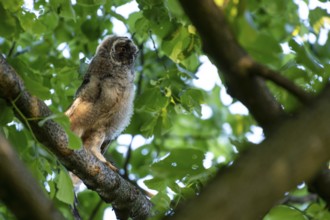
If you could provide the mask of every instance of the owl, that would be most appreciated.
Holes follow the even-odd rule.
[[[138,49],[130,38],[112,35],[105,38],[97,47],[95,55],[90,63],[81,85],[78,89],[72,104],[65,113],[69,117],[72,131],[82,139],[84,149],[94,155],[113,170],[117,172],[117,168],[105,159],[103,155],[111,141],[117,137],[125,128],[129,124],[133,111],[134,87],[134,64],[138,53]]]

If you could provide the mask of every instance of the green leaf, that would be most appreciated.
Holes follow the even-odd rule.
[[[24,12],[26,13],[19,14],[18,18],[23,29],[27,32],[33,34],[38,34],[40,35],[47,31],[47,27],[42,23],[38,20],[35,14],[31,12]]]
[[[40,23],[41,23],[47,27],[47,30],[44,32],[50,32],[54,30],[57,26],[59,21],[59,15],[52,11],[50,11],[42,15],[38,18]]]
[[[158,119],[159,118],[151,115],[150,115],[149,119],[145,121],[145,122],[140,129],[140,130],[145,137],[151,137],[154,133],[154,129],[157,123]]]
[[[23,79],[25,85],[28,91],[34,95],[42,99],[49,99],[51,98],[50,89],[43,85],[43,78],[39,71],[36,70],[31,68],[25,60],[18,58],[14,58],[16,59],[8,59],[8,62],[12,65],[13,65],[15,69]]]
[[[241,18],[238,23],[239,27],[239,34],[238,39],[240,43],[249,53],[253,58],[260,62],[277,67],[281,65],[279,56],[283,53],[279,42],[275,38],[275,37],[268,33],[259,32],[253,28],[249,22],[245,18]]]
[[[182,94],[180,98],[182,106],[189,112],[196,112],[200,117],[201,115],[201,105],[204,101],[204,96],[201,90],[195,89],[189,89]]]
[[[188,74],[190,77],[195,78],[195,76],[189,71],[196,72],[201,63],[200,62],[199,58],[199,54],[195,53],[191,53],[190,55],[186,57],[180,62],[188,71],[184,71],[184,73]]]
[[[40,182],[40,183],[44,181],[45,181],[45,177],[42,171],[39,159],[37,158],[35,159],[31,162],[27,165],[29,165],[29,169],[35,178],[39,180]]]
[[[293,39],[289,41],[290,48],[291,47],[296,53],[296,58],[297,62],[308,68],[317,74],[320,74],[324,72],[323,70],[323,66],[320,63],[315,56],[313,56],[303,43],[299,43],[294,39]]]
[[[75,11],[72,6],[70,1],[63,1],[59,8],[59,14],[60,16],[69,20],[77,21],[76,20],[76,15]]]
[[[4,0],[5,1],[1,1],[2,6],[3,4],[4,9],[9,11],[12,12],[16,12],[21,8],[23,4],[23,0],[12,0],[8,1]]]
[[[314,29],[318,34],[321,28],[322,27],[323,27],[325,22],[328,17],[329,19],[329,15],[327,11],[328,10],[318,7],[314,8],[316,9],[310,10],[309,11],[309,18],[312,25]]]
[[[302,212],[301,212],[296,209],[283,205],[279,205],[281,206],[276,206],[275,208],[271,209],[269,213],[265,216],[263,220],[281,220],[285,219],[296,220],[307,220],[309,219],[305,216],[304,216]]]
[[[51,98],[50,90],[49,89],[38,82],[24,75],[25,76],[22,76],[23,79],[28,91],[40,98],[45,100]]]
[[[96,25],[100,22],[102,22],[102,20],[100,19],[87,19],[82,23],[81,28],[82,32],[86,35],[89,40],[94,41],[98,39],[101,36],[102,32],[102,31],[99,25]]]
[[[136,97],[137,101],[136,102],[136,107],[135,105],[136,110],[145,111],[145,112],[154,113],[158,113],[162,108],[166,107],[169,103],[169,98],[162,94],[159,88],[153,88],[151,89],[146,89],[140,96]]]
[[[18,21],[17,23],[17,18],[13,16],[7,11],[3,8],[1,4],[0,5],[0,35],[9,39],[17,32],[19,25]],[[7,1],[5,2],[9,2],[11,1]]]
[[[97,212],[95,213],[95,206],[94,204],[98,204],[100,201],[101,200],[98,194],[97,194],[93,191],[89,190],[85,190],[76,195],[78,196],[79,206],[79,214],[82,216],[90,217],[91,213],[93,213],[94,211],[94,218],[92,218],[96,220],[101,219],[103,219],[105,209],[109,208],[109,204],[102,202],[98,208]]]
[[[148,188],[160,191],[165,190],[168,185],[168,182],[162,178],[151,178],[153,179],[145,180],[144,183]]]
[[[56,194],[56,198],[61,201],[67,204],[72,205],[74,200],[74,195],[73,184],[70,177],[68,173],[62,170],[61,169],[58,177],[57,188],[58,190]]]
[[[169,11],[175,16],[180,17],[184,17],[185,15],[185,14],[181,6],[177,0],[168,0],[166,1],[165,2],[166,6]]]
[[[143,17],[139,16],[141,15],[137,13],[128,19],[133,21],[136,19],[134,26],[132,25],[134,32],[140,41],[145,41],[149,36],[150,25],[148,20]]]
[[[143,17],[142,11],[138,11],[140,12],[135,12],[130,14],[127,20],[127,24],[129,28],[129,30],[133,32],[134,33],[136,33],[139,29],[137,25],[136,24],[137,20],[142,19],[140,18],[144,18]]]
[[[169,57],[176,63],[180,63],[180,61],[185,59],[187,55],[183,52],[189,48],[190,40],[190,34],[186,28],[184,27],[179,27],[176,31],[172,33],[169,39],[165,40],[163,40],[162,44],[162,48],[168,57]]]
[[[100,3],[100,4],[104,1],[102,0],[78,0],[77,3],[78,4],[86,7],[87,6],[92,6],[96,5]]]
[[[203,166],[204,152],[198,149],[192,148],[175,148],[170,151],[169,155],[157,162],[152,165],[151,169],[154,175],[165,178],[167,177],[174,178],[182,178],[191,175],[191,176],[199,174],[205,170]]]
[[[14,114],[12,110],[5,101],[6,100],[0,99],[0,126],[4,126],[8,123],[12,121],[14,117]]]
[[[56,116],[50,116],[51,118],[49,119],[52,119],[61,125],[65,130],[69,140],[68,145],[69,148],[72,149],[80,149],[82,146],[82,142],[80,138],[73,132],[71,131],[70,126],[69,118],[63,113],[59,114],[54,115]]]
[[[54,181],[49,181],[47,182],[49,186],[49,197],[53,199],[56,194],[54,193],[56,193],[56,189]]]
[[[307,214],[314,217],[315,220],[326,220],[330,219],[330,213],[327,208],[326,209],[324,203],[312,203],[306,210],[306,214]]]
[[[170,207],[171,200],[167,194],[163,192],[162,192],[157,193],[154,197],[153,196],[151,200],[152,204],[156,204],[154,208],[155,210],[156,211],[162,213],[168,210],[169,205]]]

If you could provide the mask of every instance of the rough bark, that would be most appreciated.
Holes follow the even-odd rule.
[[[262,126],[269,136],[265,142],[259,146],[253,148],[247,153],[241,156],[232,166],[220,172],[212,182],[204,190],[200,196],[183,206],[172,218],[179,219],[259,219],[282,197],[283,193],[302,181],[311,179],[330,157],[329,147],[329,118],[327,114],[330,109],[330,104],[325,95],[308,110],[306,109],[299,117],[289,121],[280,105],[274,98],[267,88],[263,78],[272,79],[267,68],[256,63],[249,56],[237,43],[226,22],[223,14],[212,0],[181,0],[181,4],[201,35],[205,51],[223,73],[226,85],[230,94],[245,104],[258,123]],[[55,153],[64,165],[84,180],[87,185],[96,191],[107,201],[113,201],[114,207],[119,216],[127,217],[127,213],[132,213],[132,209],[126,203],[134,193],[135,187],[128,192],[126,186],[127,182],[118,183],[120,177],[109,170],[91,156],[86,154],[82,151],[72,151],[67,148],[66,136],[56,123],[49,121],[41,128],[32,120],[31,126],[41,142]],[[1,59],[0,66],[0,93],[9,100],[13,100],[18,97],[17,104],[26,117],[46,116],[50,114],[45,105],[24,91],[23,84],[16,74],[3,74],[14,71]],[[303,102],[310,102],[310,98],[291,84],[292,90]],[[143,206],[146,214],[150,208],[150,203],[144,202],[143,197],[141,202],[135,203]],[[123,193],[125,199],[119,199],[121,203],[115,201],[119,193]],[[58,127],[59,131],[51,133],[53,127]],[[274,132],[274,126],[281,126]],[[286,84],[287,82],[277,82]],[[30,105],[31,101],[35,102]]]
[[[0,56],[0,96],[10,102],[14,101],[20,112],[27,118],[37,120],[29,120],[28,125],[32,130],[36,138],[41,143],[57,156],[59,160],[66,168],[74,173],[85,183],[87,187],[97,192],[105,202],[111,203],[118,216],[129,216],[135,219],[145,219],[149,214],[151,207],[151,203],[143,194],[140,190],[122,178],[119,174],[114,172],[103,163],[98,160],[92,155],[83,150],[74,151],[68,148],[68,142],[66,133],[58,124],[51,120],[46,121],[43,126],[39,126],[38,122],[44,118],[52,114],[46,105],[36,97],[30,95],[24,88],[24,84],[13,68],[8,64],[2,56]],[[18,117],[25,123],[26,121],[16,112]]]
[[[62,215],[57,211],[55,207],[39,186],[31,174],[20,160],[10,145],[0,133],[0,200],[2,200],[15,215],[19,219],[26,219],[45,220],[43,219],[55,220],[64,219]]]

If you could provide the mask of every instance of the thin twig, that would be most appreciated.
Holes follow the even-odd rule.
[[[131,141],[128,147],[128,150],[127,151],[125,160],[123,168],[124,170],[124,174],[121,176],[124,178],[128,180],[129,180],[128,176],[129,176],[128,166],[130,162],[131,158],[132,147],[132,143],[134,138],[134,136],[133,136]]]
[[[16,45],[16,41],[14,41],[7,55],[7,57],[11,57],[11,55],[12,55]]]
[[[38,41],[34,43],[30,46],[26,47],[27,48],[20,50],[22,51],[18,51],[12,55],[14,56],[12,57],[16,57],[23,54],[28,52],[36,46],[43,44],[44,42],[45,41],[41,40],[39,41]]]
[[[160,56],[159,57],[159,52],[155,42],[152,36],[152,33],[150,29],[149,31],[149,37],[152,42],[155,52],[157,56],[157,59],[161,62],[163,66],[165,71],[167,72],[168,70],[165,64],[164,63],[163,61],[162,63]]]
[[[144,194],[150,198],[151,198],[155,195],[154,194],[146,190],[145,190],[139,186],[136,182],[130,179],[129,180],[129,175],[128,166],[132,157],[132,145],[134,137],[135,136],[133,136],[131,141],[128,147],[124,164],[123,168],[124,170],[124,174],[122,175],[121,176],[128,181],[140,189]]]
[[[16,101],[11,101],[11,105],[12,105],[14,109],[24,122],[25,126],[26,125],[32,136],[35,141],[38,142],[38,140],[35,135],[32,128],[31,128],[28,118],[25,117],[25,116],[16,105],[15,102]]]
[[[308,93],[301,88],[296,85],[290,80],[286,78],[277,72],[263,66],[257,63],[254,63],[254,64],[251,68],[252,73],[260,76],[273,82],[279,86],[285,89],[289,92],[291,93],[304,104],[308,104],[309,103],[313,100],[313,96],[309,93]]]
[[[139,47],[140,55],[140,64],[142,68],[141,68],[139,77],[138,78],[137,86],[137,90],[136,94],[139,95],[140,95],[142,90],[141,90],[143,78],[144,76],[143,70],[144,64],[144,48],[142,43]]]
[[[74,203],[71,207],[71,212],[73,216],[74,220],[82,220],[81,215],[80,217],[79,211],[76,204],[74,204],[77,202],[74,202]],[[76,201],[76,197],[75,195],[75,199]]]

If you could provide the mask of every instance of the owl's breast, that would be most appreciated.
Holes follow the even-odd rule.
[[[101,96],[99,100],[100,102],[100,106],[104,106],[100,110],[99,114],[99,119],[98,126],[103,126],[107,132],[107,139],[113,139],[119,135],[126,127],[129,123],[131,117],[133,113],[134,88],[133,84],[129,84],[123,88],[123,86],[104,83],[102,89]]]

